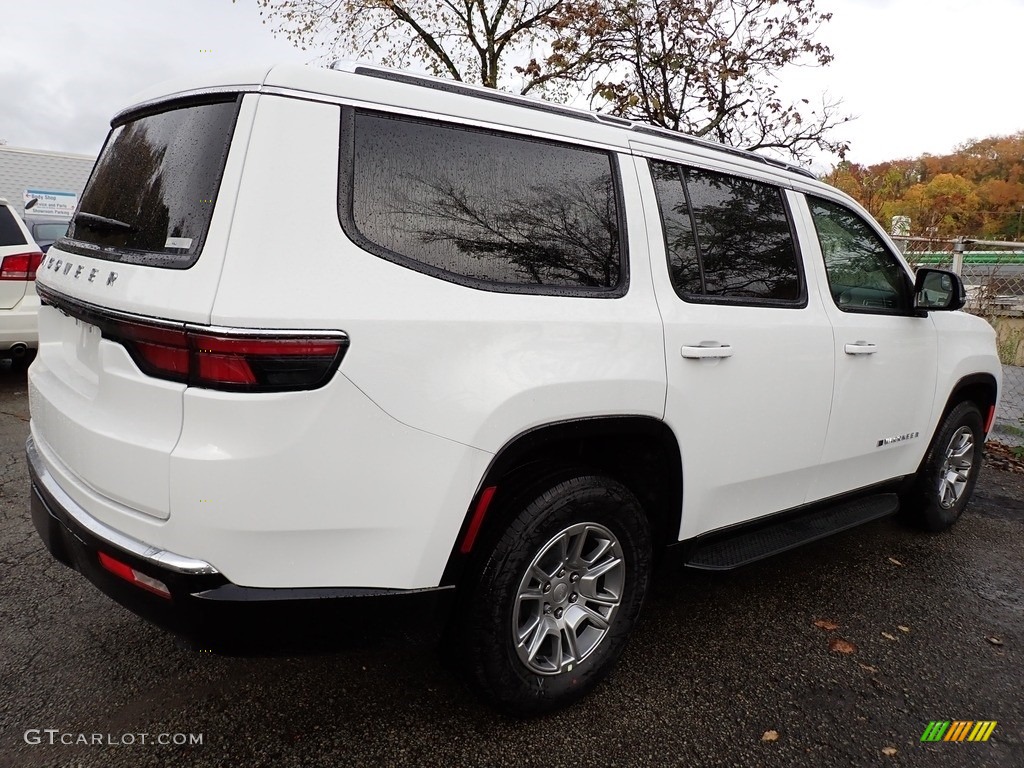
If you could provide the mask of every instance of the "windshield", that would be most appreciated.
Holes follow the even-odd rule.
[[[103,258],[184,269],[197,261],[208,229],[237,114],[239,98],[233,95],[229,101],[181,105],[156,114],[139,117],[114,127],[98,159],[68,234],[73,246],[84,246],[83,252]]]

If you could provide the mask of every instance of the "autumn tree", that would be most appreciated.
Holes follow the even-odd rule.
[[[883,212],[891,221],[891,215],[904,215],[911,217],[911,234],[933,236],[939,238],[952,238],[974,230],[978,225],[977,213],[980,207],[980,199],[972,182],[962,176],[945,173],[936,176],[926,184],[917,184],[910,188],[902,199],[886,206]]]
[[[467,0],[255,0],[277,32],[299,46],[324,46],[357,58],[371,58],[390,66],[424,65],[435,74],[491,87],[507,86],[513,74],[521,76],[517,89],[522,93],[541,89],[548,99],[569,100],[588,94],[594,106],[612,113],[750,149],[768,149],[799,157],[816,148],[843,155],[847,144],[831,137],[831,130],[847,119],[838,112],[838,103],[824,99],[814,108],[808,98],[787,103],[778,92],[778,72],[789,66],[826,66],[832,59],[831,51],[814,37],[832,15],[816,11],[815,0]]]
[[[871,166],[867,166],[843,160],[823,179],[828,183],[833,185],[855,198],[877,219],[881,222],[883,218],[883,208],[889,203],[902,198],[910,188],[922,180],[922,172],[917,161],[909,160],[888,161]],[[885,221],[883,225],[888,226],[889,221]]]
[[[893,215],[911,216],[913,234],[938,237],[962,236],[1004,240],[1021,239],[1024,235],[1024,141],[1024,131],[1016,134],[974,139],[959,145],[952,153],[941,155],[924,154],[917,158],[888,161],[869,166],[846,161],[838,163],[825,180],[854,197],[887,229]]]
[[[834,59],[828,47],[815,39],[820,27],[831,19],[831,14],[817,11],[815,0],[622,0],[609,4],[595,40],[586,39],[584,25],[594,11],[585,7],[565,6],[551,21],[583,44],[597,70],[573,71],[561,78],[586,79],[595,103],[614,114],[744,148],[773,150],[801,159],[815,149],[844,156],[847,143],[832,136],[833,130],[849,118],[839,112],[839,103],[824,97],[814,106],[808,98],[787,102],[779,92],[779,74],[788,67],[828,65]],[[537,76],[545,75],[544,65],[535,63]]]
[[[554,18],[564,4],[562,0],[255,0],[278,33],[300,47],[322,46],[350,57],[372,59],[386,66],[403,67],[419,63],[436,75],[496,88],[511,70],[504,62],[515,54],[525,64],[530,46],[543,46],[563,52],[557,60],[545,61],[545,76],[527,76],[520,90],[524,93],[549,80],[571,73],[590,64],[585,52],[567,41],[557,41]]]

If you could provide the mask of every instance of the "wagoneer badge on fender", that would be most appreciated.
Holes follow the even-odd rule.
[[[919,436],[919,432],[912,432],[878,440],[876,447],[880,447],[917,438]]]

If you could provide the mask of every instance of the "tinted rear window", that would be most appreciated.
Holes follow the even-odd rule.
[[[179,268],[191,266],[198,259],[207,233],[237,115],[240,96],[227,101],[181,105],[159,113],[143,116],[114,127],[99,157],[67,236],[91,255],[127,262]]]
[[[4,205],[0,205],[0,246],[21,245],[26,244],[26,240],[16,220],[8,207]]]
[[[343,214],[351,211],[351,220],[342,219],[351,237],[374,254],[436,277],[482,289],[501,291],[613,296],[624,292],[625,278],[614,169],[611,155],[603,151],[486,130],[361,112],[355,113],[352,152],[351,198],[342,200]]]

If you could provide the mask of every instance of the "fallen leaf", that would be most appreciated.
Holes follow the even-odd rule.
[[[778,732],[775,730],[768,730],[764,732],[761,738],[762,741],[773,742],[778,740],[779,736]]]
[[[891,641],[897,641],[898,639],[897,637],[889,633],[885,632],[881,632],[881,636]]]
[[[888,557],[888,561],[893,564],[897,566],[902,566],[903,564],[902,562],[892,557]]]
[[[860,663],[860,667],[864,670],[872,674],[878,673],[878,669],[870,665]]]
[[[901,632],[908,633],[911,631],[909,627],[901,625],[896,626]]]
[[[986,638],[992,645],[998,646],[1002,646],[1004,643],[1002,639],[994,636],[990,636]]]
[[[888,756],[892,756],[897,754],[897,749],[891,746],[887,746],[881,749],[882,754]]]
[[[856,653],[857,649],[856,645],[850,642],[840,638],[833,638],[829,644],[830,651],[846,654]]]
[[[838,629],[839,625],[831,620],[825,619],[820,619],[813,622],[814,626],[827,631],[833,631]]]

